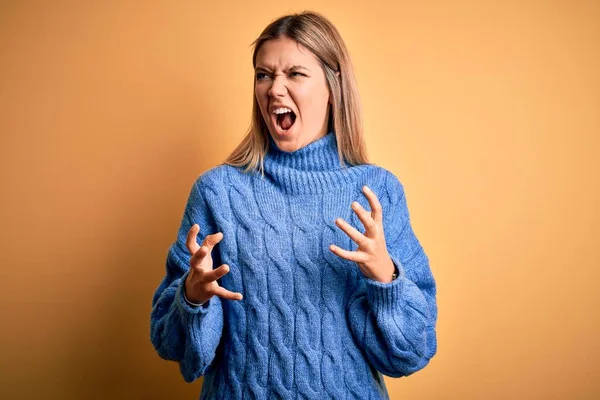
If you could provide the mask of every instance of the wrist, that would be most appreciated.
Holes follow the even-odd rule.
[[[373,271],[377,271],[376,273],[367,275],[367,278],[382,283],[389,283],[393,281],[398,278],[399,274],[399,270],[390,257],[389,262],[383,267],[377,267],[370,270]],[[378,272],[380,271],[386,271],[384,272]]]
[[[189,300],[186,294],[186,284],[184,284],[182,290],[183,297],[186,303],[191,306],[194,307],[199,307],[205,304],[206,302],[207,301],[197,302]]]

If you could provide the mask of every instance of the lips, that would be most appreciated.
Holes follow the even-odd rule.
[[[275,114],[271,114],[271,120],[272,126],[275,131],[279,135],[289,135],[293,128],[295,124],[296,119],[295,114],[291,113],[279,114],[280,115]],[[285,126],[288,129],[284,129]]]
[[[273,104],[270,108],[270,117],[272,126],[274,131],[279,135],[289,135],[295,124],[296,119],[297,115],[293,108],[289,106],[282,104]],[[292,112],[285,112],[281,113],[282,109],[286,109]],[[276,114],[275,111],[280,110],[280,113]],[[285,126],[288,129],[284,129]]]

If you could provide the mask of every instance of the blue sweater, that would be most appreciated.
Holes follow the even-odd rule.
[[[190,382],[204,375],[201,399],[330,399],[388,399],[382,374],[395,377],[406,376],[425,367],[436,351],[436,288],[427,257],[412,229],[403,186],[393,174],[382,168],[371,164],[349,167],[340,166],[335,135],[331,133],[294,152],[283,152],[272,142],[264,163],[265,175],[246,173],[236,167],[220,165],[202,174],[192,186],[176,241],[169,249],[166,261],[166,275],[154,293],[150,323],[152,344],[163,359],[178,361],[184,380]],[[330,243],[351,251],[359,247],[333,222],[340,216],[363,233],[365,228],[349,206],[355,200],[367,209],[371,209],[361,189],[365,184],[372,188],[382,204],[384,231],[389,254],[401,274],[392,283],[380,283],[366,278],[355,263],[338,257],[329,250]],[[220,280],[220,285],[245,297],[240,301],[225,300],[215,297],[199,308],[185,302],[182,290],[189,268],[190,255],[185,244],[187,232],[195,222],[200,225],[199,244],[207,235],[221,231],[225,237],[212,251],[214,269],[224,263],[232,270]]]

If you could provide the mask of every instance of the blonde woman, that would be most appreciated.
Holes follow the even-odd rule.
[[[350,58],[339,32],[327,19],[317,13],[308,12],[281,17],[267,26],[254,44],[253,64],[255,72],[252,124],[247,135],[224,163],[202,174],[192,186],[176,241],[168,250],[165,276],[152,299],[151,340],[160,357],[178,362],[185,381],[191,382],[204,375],[201,399],[322,399],[329,398],[384,399],[389,397],[381,374],[397,377],[409,375],[425,367],[436,352],[436,288],[427,257],[412,230],[403,186],[391,172],[367,162],[358,96]]]

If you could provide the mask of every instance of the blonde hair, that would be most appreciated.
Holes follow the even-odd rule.
[[[341,165],[346,162],[352,165],[367,164],[366,146],[363,135],[362,113],[352,65],[347,49],[338,31],[332,23],[319,13],[305,11],[301,13],[283,16],[270,23],[252,44],[254,48],[252,61],[255,68],[257,54],[261,46],[267,41],[283,37],[287,37],[302,45],[313,53],[321,63],[331,97],[331,105],[328,124],[328,130],[332,128],[336,138]],[[252,120],[248,132],[236,149],[231,153],[224,163],[232,166],[245,167],[245,171],[259,171],[264,174],[263,161],[269,147],[269,132],[261,114],[256,97],[253,96]]]

